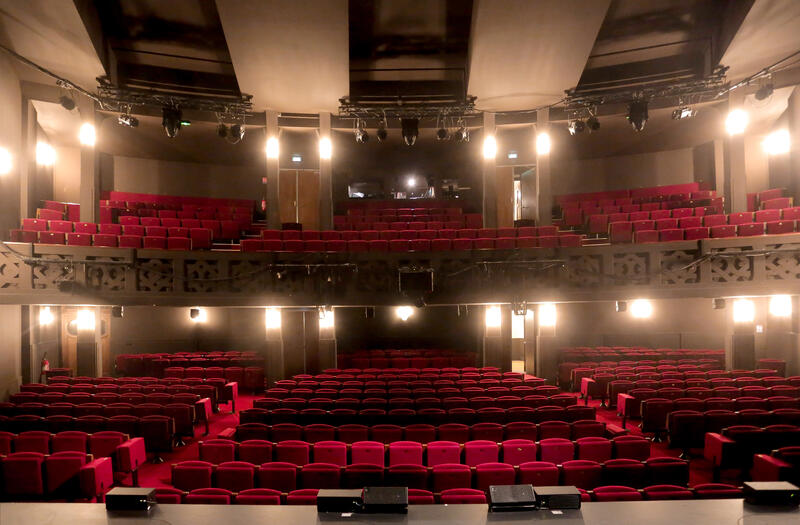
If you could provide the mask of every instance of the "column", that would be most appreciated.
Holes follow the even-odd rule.
[[[786,376],[791,377],[800,373],[800,342],[798,326],[800,319],[798,315],[800,303],[797,296],[790,296],[791,311],[785,313],[789,315],[778,315],[771,311],[767,317],[765,331],[765,343],[763,351],[757,353],[756,358],[765,358],[780,359],[786,361]],[[769,305],[769,299],[765,303]]]
[[[747,208],[747,184],[745,166],[745,155],[744,134],[726,135],[723,149],[724,153],[725,191],[725,208],[727,213],[745,212]],[[743,90],[735,90],[729,94],[728,110],[742,107],[743,97]]]
[[[267,181],[266,194],[266,215],[268,228],[273,229],[280,229],[281,223],[280,219],[278,186],[279,184],[279,154],[272,158],[267,154],[266,163],[266,177]],[[266,110],[266,140],[273,138],[279,140],[278,114],[275,110]]]
[[[284,378],[284,356],[282,326],[282,317],[281,310],[277,308],[275,309],[267,309],[265,312],[265,337],[264,354],[266,366],[265,374],[268,386],[271,387],[276,381]]]
[[[77,357],[76,375],[81,376],[96,377],[98,374],[98,361],[100,330],[100,321],[97,308],[91,307],[80,308],[77,312],[77,347],[76,351]]]
[[[521,339],[525,373],[536,375],[538,363],[536,352],[537,350],[537,320],[538,316],[533,306],[529,306],[529,310],[524,319],[524,330],[523,339]]]
[[[333,230],[333,207],[332,184],[332,160],[330,155],[324,155],[320,148],[319,175],[319,230]],[[319,123],[319,141],[327,140],[329,145],[332,141],[331,130],[331,116],[330,112],[320,112]]]
[[[536,220],[538,215],[537,194],[537,185],[536,168],[522,175],[520,179],[521,197],[521,219],[526,220]],[[530,148],[535,148],[536,140],[536,125],[530,125],[531,137],[529,144]]]
[[[38,167],[36,162],[37,124],[37,115],[30,98],[23,98],[22,113],[23,127],[22,144],[18,161],[20,176],[19,180],[20,202],[19,210],[21,219],[35,217],[36,204],[33,200],[33,185],[36,178],[36,171]],[[19,221],[17,221],[16,229],[19,227]]]
[[[317,360],[319,371],[337,367],[337,349],[335,323],[335,310],[331,309],[330,318],[322,319],[320,316],[318,325],[319,329],[318,334],[319,339],[318,344],[318,356]]]
[[[496,184],[495,178],[496,174],[496,157],[486,158],[483,154],[483,148],[481,148],[482,152],[482,178],[483,200],[483,207],[482,211],[484,228],[497,228],[497,207]],[[495,136],[495,113],[483,112],[483,139]]]
[[[550,152],[540,152],[537,147],[536,160],[536,216],[537,224],[541,226],[552,224],[552,198],[550,164]],[[549,133],[549,108],[537,111],[536,135],[543,133]]]
[[[795,174],[800,173],[800,147],[796,147],[800,142],[800,103],[800,89],[795,88],[789,98],[787,106],[789,134],[795,146],[790,152],[790,173]],[[791,194],[795,202],[800,202],[800,184],[797,183],[795,177],[792,177]]]
[[[497,367],[504,371],[511,371],[511,349],[512,345],[511,332],[511,309],[509,304],[502,305],[489,305],[484,308],[485,313],[484,320],[483,361],[483,365]]]
[[[86,145],[81,145],[80,164],[80,190],[79,194],[80,212],[80,218],[82,222],[98,222],[99,216],[100,178],[99,157],[94,146]],[[95,102],[83,96],[77,96],[76,99],[82,123],[91,123],[97,130],[101,121],[95,110]]]

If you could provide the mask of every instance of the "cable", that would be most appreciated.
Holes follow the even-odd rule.
[[[766,67],[754,74],[742,80],[720,92],[717,96],[718,98],[734,90],[744,86],[759,78],[768,74],[778,65],[800,54],[800,49],[769,66]]]

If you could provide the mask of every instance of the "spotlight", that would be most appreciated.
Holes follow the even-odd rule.
[[[756,92],[754,96],[757,101],[762,101],[768,98],[773,94],[774,90],[774,85],[770,83],[763,86],[759,88]]]
[[[551,147],[551,140],[549,134],[545,132],[542,132],[536,135],[536,151],[537,155],[546,155],[550,153]]]
[[[770,314],[776,317],[790,317],[792,314],[792,298],[788,295],[775,295],[770,297],[769,308]]]
[[[539,306],[539,325],[543,327],[555,327],[557,318],[557,311],[555,303],[544,303]]]
[[[419,120],[416,118],[405,118],[401,120],[402,136],[406,145],[410,146],[414,145],[417,139],[419,133],[418,128]]]
[[[319,154],[321,159],[331,159],[332,153],[332,143],[330,137],[323,137],[319,139]]]
[[[83,123],[79,130],[79,140],[82,145],[92,147],[95,145],[96,139],[96,131],[94,125],[87,123]]]
[[[319,320],[319,329],[329,329],[334,327],[334,313],[331,306],[324,307],[320,307],[318,310]]]
[[[591,133],[600,129],[600,123],[596,116],[591,115],[586,121],[586,126]]]
[[[49,305],[44,307],[40,307],[39,314],[39,321],[40,325],[50,325],[54,320],[54,316]]]
[[[281,309],[273,307],[270,307],[265,309],[265,327],[268,329],[280,329],[282,325],[282,320]]]
[[[583,132],[585,128],[585,123],[580,120],[574,120],[569,123],[569,131],[570,135],[574,136],[575,135]]]
[[[2,175],[10,173],[13,163],[11,153],[7,149],[0,147],[0,175]]]
[[[266,143],[266,155],[268,159],[277,159],[279,156],[279,142],[277,137],[269,137]]]
[[[696,115],[696,111],[689,107],[683,107],[675,109],[672,113],[672,119],[677,120],[682,120],[688,118],[694,117]]]
[[[652,304],[649,300],[641,299],[636,299],[631,304],[631,313],[632,317],[641,319],[650,318],[653,312],[653,308]]]
[[[220,138],[225,139],[228,135],[228,127],[224,123],[220,123],[217,128],[217,134]]]
[[[59,98],[59,102],[62,107],[68,111],[72,111],[76,106],[75,100],[66,95],[64,95]]]
[[[386,140],[388,136],[388,133],[384,123],[381,123],[378,128],[376,134],[377,138],[379,142],[382,142]]]
[[[111,313],[112,317],[117,318],[123,318],[124,316],[124,307],[122,306],[112,306],[111,311]]]
[[[363,129],[359,128],[355,130],[355,138],[357,143],[362,144],[367,143],[369,139],[369,137],[368,133]]]
[[[86,309],[82,309],[77,312],[76,322],[78,330],[90,331],[95,329],[95,315],[94,311]]]
[[[45,142],[38,142],[36,146],[36,160],[37,164],[44,166],[51,166],[55,163],[56,157],[56,153],[53,147],[49,144]]]
[[[118,124],[124,126],[133,128],[138,127],[139,123],[138,118],[128,114],[118,115]]]
[[[788,153],[791,148],[791,143],[789,131],[786,129],[780,129],[771,133],[765,137],[762,143],[762,147],[765,153],[769,155],[775,155]]]
[[[526,315],[527,311],[528,311],[526,301],[513,301],[511,305],[513,314],[516,316],[522,316]]]
[[[400,306],[395,308],[395,312],[398,318],[405,322],[414,314],[414,309],[409,306]]]
[[[437,135],[436,133],[437,140],[447,140],[448,138],[448,132],[446,128],[442,127],[437,130]]]
[[[414,305],[418,308],[422,308],[426,306],[426,302],[424,297],[422,296],[421,296],[416,299],[415,298]]]
[[[747,112],[738,108],[730,111],[726,119],[725,124],[726,130],[729,135],[736,135],[744,133],[745,130],[749,122],[749,116]]]
[[[488,328],[497,328],[501,326],[502,322],[502,317],[501,310],[499,306],[493,305],[495,306],[487,306],[485,314],[485,326]]]
[[[629,105],[629,112],[627,118],[636,132],[642,131],[648,119],[648,104],[646,100],[634,100]]]
[[[407,186],[410,188],[414,188],[416,184],[416,180],[414,176],[409,176],[407,180]]]
[[[162,109],[162,124],[168,137],[171,138],[175,138],[180,130],[181,125],[183,125],[182,117],[182,113],[180,109],[176,107],[164,106]]]
[[[483,155],[484,159],[489,160],[494,160],[496,157],[497,149],[497,145],[495,137],[491,135],[489,135],[484,138],[483,147]]]
[[[244,139],[245,133],[245,126],[237,123],[230,126],[230,137],[237,143]]]
[[[755,307],[753,301],[749,299],[736,299],[733,303],[733,319],[734,323],[750,323],[754,321],[755,313]]]
[[[469,132],[467,128],[462,124],[454,133],[454,139],[459,142],[469,142]]]
[[[191,308],[189,314],[190,312],[190,318],[193,322],[198,323],[203,323],[207,321],[207,313],[205,309],[201,308]]]

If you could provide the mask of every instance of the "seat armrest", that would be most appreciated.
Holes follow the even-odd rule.
[[[720,467],[726,452],[730,453],[730,450],[735,446],[735,441],[728,438],[717,433],[708,432],[705,434],[704,449],[703,454],[705,459],[711,462],[713,466]]]
[[[101,499],[106,492],[112,488],[114,482],[113,473],[112,462],[111,458],[105,457],[96,459],[85,465],[80,470],[80,483],[81,491],[83,496],[90,499],[95,498]]]
[[[221,431],[217,436],[218,439],[229,439],[233,440],[235,438],[236,430],[234,427],[228,427]]]
[[[138,437],[129,440],[117,447],[117,456],[120,470],[126,473],[130,473],[135,471],[143,464],[147,462],[145,443],[144,438]]]
[[[591,392],[593,392],[595,380],[590,377],[582,377],[580,385],[580,393],[584,398],[588,398]]]
[[[621,393],[617,395],[617,408],[618,412],[624,416],[632,416],[628,412],[630,411],[632,404],[636,399],[632,396],[625,393]]]
[[[630,433],[627,429],[623,429],[623,428],[617,425],[611,424],[606,424],[605,434],[608,439],[611,439],[618,436],[627,435]]]
[[[786,480],[793,467],[790,463],[765,454],[756,454],[753,459],[753,466],[751,474],[753,481],[779,481]]]

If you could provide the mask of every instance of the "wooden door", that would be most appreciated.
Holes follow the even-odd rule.
[[[303,226],[304,230],[318,230],[320,222],[319,207],[319,195],[320,191],[319,172],[314,170],[298,170],[297,189],[298,215],[299,221]]]
[[[496,169],[495,179],[497,202],[497,227],[513,227],[514,223],[514,170],[513,166],[498,166]]]
[[[281,223],[293,222],[298,222],[297,211],[297,170],[280,170],[279,175],[278,193],[279,205],[279,215]]]

